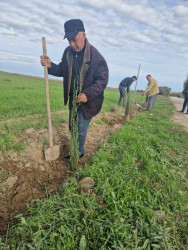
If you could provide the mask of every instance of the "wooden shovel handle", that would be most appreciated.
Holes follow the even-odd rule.
[[[50,147],[53,147],[53,143],[52,126],[51,120],[50,107],[49,91],[48,78],[48,70],[46,64],[44,67],[45,82],[46,92],[46,98],[47,110],[48,126],[49,139],[49,143]],[[43,56],[47,56],[46,44],[46,40],[45,37],[42,37],[43,54]]]

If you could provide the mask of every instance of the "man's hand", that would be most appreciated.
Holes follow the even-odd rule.
[[[51,68],[51,61],[49,57],[47,56],[40,56],[41,60],[41,65],[44,66],[48,66],[46,67]]]
[[[82,102],[82,103],[86,103],[88,100],[85,94],[84,93],[80,93],[77,97],[77,103]]]
[[[142,95],[143,96],[147,93],[143,92]]]

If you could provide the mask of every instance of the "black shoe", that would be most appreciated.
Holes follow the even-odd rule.
[[[177,111],[183,113],[185,112],[182,111]]]
[[[79,158],[82,158],[84,155],[84,153],[83,153],[79,155]]]
[[[71,164],[69,159],[66,163],[66,166],[69,168],[71,168]]]
[[[63,156],[67,159],[70,159],[70,154],[66,154]],[[83,153],[79,155],[79,158],[82,158],[84,155],[84,153]]]
[[[65,153],[64,158],[69,159],[70,159],[70,154],[66,154]]]

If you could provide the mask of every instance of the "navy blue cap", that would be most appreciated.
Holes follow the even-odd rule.
[[[66,38],[71,40],[72,39],[76,38],[75,37],[78,33],[79,32],[85,32],[85,30],[83,22],[79,19],[73,19],[66,21],[64,25],[65,34],[64,39]]]

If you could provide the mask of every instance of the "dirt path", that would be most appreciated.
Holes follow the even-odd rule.
[[[184,99],[176,97],[170,97],[170,99],[176,108],[176,111],[175,109],[172,121],[181,125],[185,128],[186,131],[188,131],[188,114],[179,112],[180,111],[182,110],[182,106],[183,106]]]

